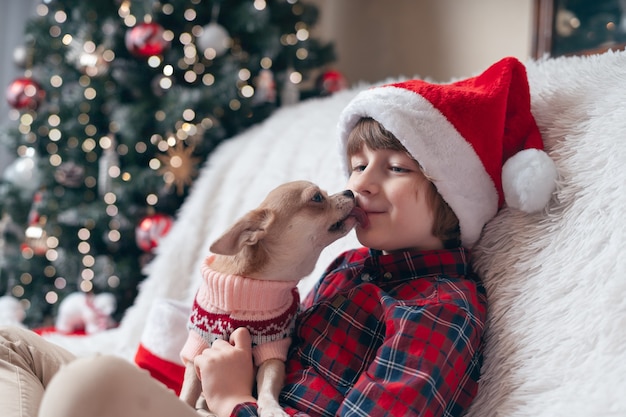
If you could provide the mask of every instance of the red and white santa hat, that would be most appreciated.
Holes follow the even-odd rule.
[[[459,219],[462,244],[470,248],[479,238],[484,225],[494,216],[505,201],[508,206],[527,212],[539,211],[547,205],[556,186],[557,172],[554,162],[543,150],[542,138],[530,108],[530,92],[525,67],[517,59],[509,57],[498,61],[478,76],[447,84],[434,84],[417,79],[371,88],[361,92],[349,103],[340,116],[339,128],[342,163],[349,163],[345,160],[347,139],[351,130],[362,116],[373,118],[394,134],[418,162]]]

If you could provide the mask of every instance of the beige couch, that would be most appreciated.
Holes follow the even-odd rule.
[[[535,216],[504,210],[487,225],[475,252],[475,262],[488,290],[490,309],[482,382],[478,397],[469,413],[470,417],[557,416],[626,416],[626,53],[610,53],[598,56],[564,58],[527,62],[533,110],[545,140],[546,149],[557,163],[560,179],[549,208]],[[207,162],[172,231],[161,245],[134,306],[117,329],[82,339],[55,336],[51,338],[82,355],[95,351],[112,352],[131,359],[141,339],[151,305],[164,298],[180,301],[183,306],[190,304],[198,282],[198,265],[207,253],[209,243],[240,215],[257,204],[271,188],[290,179],[309,179],[334,192],[343,188],[345,179],[339,170],[335,144],[337,115],[346,104],[363,86],[327,98],[312,100],[278,111],[267,121],[222,144]],[[352,234],[324,251],[316,270],[300,287],[306,294],[325,265],[340,251],[358,244]],[[179,341],[168,337],[163,328],[151,337],[164,337],[163,349],[171,349]]]

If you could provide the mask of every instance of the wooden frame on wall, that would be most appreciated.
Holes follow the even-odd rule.
[[[626,1],[620,0],[534,0],[534,26],[532,52],[534,58],[541,58],[546,54],[550,56],[569,55],[587,55],[600,53],[610,50],[626,49]],[[559,36],[559,30],[571,20],[573,23],[577,23],[581,26],[571,26],[572,35],[569,40],[564,36]]]
[[[533,36],[532,53],[535,58],[541,58],[545,53],[550,53],[552,41],[554,4],[555,0],[535,0],[534,27]]]

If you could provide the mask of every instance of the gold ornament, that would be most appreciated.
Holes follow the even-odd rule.
[[[167,187],[169,188],[175,185],[179,196],[184,193],[184,187],[192,184],[193,180],[197,175],[198,171],[196,166],[201,159],[193,156],[195,146],[191,145],[187,146],[181,141],[177,141],[176,145],[168,149],[165,155],[158,155],[157,157],[162,165],[159,172],[162,175]]]

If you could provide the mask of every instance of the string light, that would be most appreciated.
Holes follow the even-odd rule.
[[[46,292],[45,299],[48,304],[55,304],[57,301],[58,303],[58,295],[57,293],[53,291]]]
[[[162,61],[161,57],[154,55],[153,55],[148,58],[148,65],[153,68],[157,68],[161,65]]]
[[[296,71],[294,71],[289,74],[289,79],[292,83],[297,84],[298,84],[302,81],[302,77],[303,78],[301,73]]]
[[[62,160],[61,156],[55,153],[51,155],[50,154],[49,161],[51,166],[57,167],[61,165],[63,161]],[[50,149],[48,153],[52,153]]]
[[[158,197],[154,194],[148,194],[146,197],[146,203],[151,206],[153,206],[157,204],[158,202]]]
[[[62,24],[67,20],[67,16],[65,12],[62,10],[57,10],[54,15],[54,19],[57,23]]]
[[[54,285],[58,290],[62,290],[66,287],[67,283],[67,281],[65,278],[61,277],[57,277],[54,281]]]
[[[46,15],[50,12],[49,11],[48,7],[44,4],[39,4],[36,8],[35,13],[40,16],[43,17],[48,16]]]
[[[57,260],[58,258],[58,253],[57,251],[52,249],[48,249],[45,253],[46,259],[51,262],[53,262]]]

